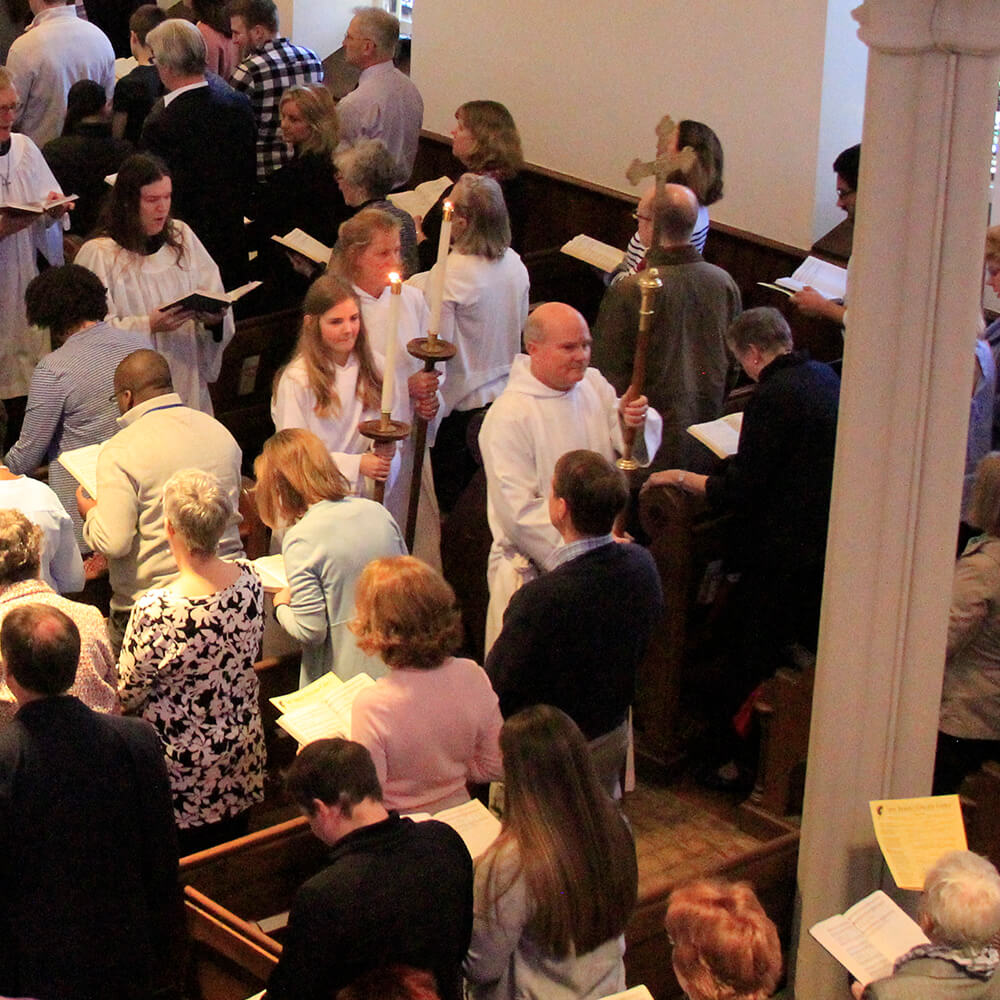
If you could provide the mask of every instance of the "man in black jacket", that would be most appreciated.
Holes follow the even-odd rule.
[[[634,697],[636,673],[663,605],[659,575],[651,555],[640,545],[617,542],[611,530],[629,495],[622,474],[597,452],[580,450],[565,453],[556,464],[549,501],[549,517],[566,545],[557,551],[559,566],[516,591],[506,611],[502,630],[485,663],[505,717],[533,704],[550,704],[563,710],[575,721],[588,740],[600,776],[612,794],[620,797],[620,783],[628,742],[627,711]]]

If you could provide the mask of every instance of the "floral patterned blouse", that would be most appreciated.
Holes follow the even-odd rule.
[[[241,575],[232,585],[214,594],[192,598],[175,595],[166,589],[155,589],[140,597],[132,610],[119,661],[119,695],[125,712],[143,717],[156,728],[162,740],[173,795],[176,826],[184,830],[233,817],[263,798],[265,751],[259,705],[259,684],[252,668],[259,651],[263,627],[261,580],[247,563],[240,561]]]

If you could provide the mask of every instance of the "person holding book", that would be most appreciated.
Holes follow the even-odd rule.
[[[454,112],[455,126],[451,132],[453,154],[467,172],[492,177],[500,185],[510,222],[511,246],[520,251],[527,219],[527,205],[521,173],[525,167],[521,141],[513,116],[503,104],[490,100],[472,100],[464,103]],[[451,197],[454,187],[445,190],[431,208],[419,219],[418,244],[421,270],[429,270],[435,263],[443,214],[443,203]]]
[[[372,444],[358,430],[360,422],[380,417],[385,358],[372,350],[362,317],[358,298],[351,286],[336,274],[327,273],[312,283],[303,303],[303,320],[293,359],[276,374],[271,414],[277,430],[299,426],[317,435],[332,455],[340,473],[347,478],[350,491],[364,496],[368,480],[386,482],[386,501],[391,509],[402,509],[408,484],[400,481],[400,457],[394,442]],[[395,419],[404,419],[409,413],[406,374],[396,371],[393,380],[394,391],[390,406]],[[402,356],[396,353],[401,366],[407,363]]]
[[[497,697],[484,670],[473,661],[452,655],[462,642],[462,625],[453,590],[440,574],[413,556],[399,556],[374,560],[362,572],[356,591],[357,618],[351,625],[361,651],[382,658],[390,672],[359,694],[352,707],[351,736],[369,750],[376,768],[386,807],[404,812],[437,812],[468,801],[467,783],[480,784],[503,777],[498,740],[502,722]]]
[[[772,995],[782,972],[782,955],[777,929],[760,904],[749,883],[730,883],[714,879],[701,879],[673,890],[669,898],[665,922],[667,933],[672,946],[671,960],[678,983],[688,1000],[717,1000],[724,995],[729,1000],[764,1000]]]
[[[448,363],[446,380],[442,388],[444,414],[432,453],[435,488],[443,512],[449,512],[479,466],[467,443],[467,430],[474,420],[481,418],[506,386],[512,363],[520,348],[521,334],[528,314],[529,276],[520,256],[510,246],[509,218],[499,183],[489,176],[465,173],[453,189],[452,249],[447,261],[439,335],[456,346],[457,353]],[[430,300],[432,270],[410,279]]]
[[[381,660],[361,652],[347,626],[355,616],[355,590],[360,573],[373,558],[405,554],[405,546],[397,524],[382,505],[350,494],[352,488],[317,435],[299,428],[287,428],[270,437],[254,465],[257,482],[256,495],[260,517],[270,528],[284,530],[281,546],[288,586],[273,596],[275,617],[288,634],[303,643],[301,678],[302,687],[331,670],[344,681],[364,671],[377,678],[387,671]]]
[[[223,560],[216,555],[222,535],[235,517],[230,496],[214,475],[194,468],[176,472],[163,487],[165,531],[179,574],[169,586],[148,591],[134,604],[119,657],[119,693],[124,711],[150,721],[162,740],[171,786],[181,856],[192,853],[249,833],[249,808],[262,799],[265,755],[258,682],[252,666],[258,657],[263,630],[263,593],[260,579],[248,562]]]
[[[994,943],[1000,928],[1000,875],[990,860],[968,851],[955,850],[944,854],[926,874],[921,901],[919,923],[930,942],[915,947],[896,959],[892,975],[869,983],[865,988],[856,982],[851,990],[857,1000],[995,1000],[1000,997],[1000,957]]]
[[[83,245],[74,261],[96,273],[108,289],[109,321],[116,327],[147,334],[156,350],[168,359],[175,390],[185,404],[209,414],[213,413],[208,385],[218,377],[226,344],[233,338],[235,327],[231,308],[216,314],[196,313],[181,307],[163,308],[183,296],[200,289],[215,293],[224,293],[220,271],[190,226],[171,216],[172,177],[162,160],[142,152],[129,157],[121,166],[111,196],[105,205],[97,236]]]
[[[106,290],[98,277],[86,268],[74,264],[48,268],[30,282],[25,294],[26,314],[30,323],[49,332],[53,342],[62,345],[42,358],[32,374],[24,422],[18,439],[3,460],[13,473],[27,475],[46,462],[49,468],[48,481],[72,520],[76,539],[81,551],[88,551],[82,536],[82,522],[75,499],[77,480],[56,458],[65,451],[98,444],[111,438],[118,429],[119,408],[112,398],[115,368],[130,352],[151,347],[148,334],[118,328],[104,320],[108,310]]]
[[[501,834],[476,864],[473,935],[464,967],[471,1000],[547,999],[558,996],[592,1000],[625,989],[624,931],[636,902],[638,880],[635,847],[628,826],[596,776],[583,735],[565,712],[540,704],[522,711],[505,721],[500,737],[505,779],[505,799]]]
[[[351,283],[360,303],[362,319],[373,348],[384,356],[387,352],[392,311],[392,295],[389,278],[391,272],[401,273],[401,247],[400,226],[396,216],[381,209],[370,207],[362,210],[342,225],[331,262],[334,269]],[[400,374],[407,377],[409,410],[399,417],[412,424],[416,416],[433,422],[439,407],[439,372],[424,372],[423,363],[406,352],[409,340],[426,337],[430,312],[422,291],[406,283],[400,290],[396,335]],[[440,515],[434,490],[429,453],[425,452],[421,478],[421,497],[418,511],[413,554],[440,570]],[[414,446],[412,436],[402,443],[401,480],[409,484],[414,462]],[[406,520],[408,496],[397,490],[392,511],[400,524]],[[428,440],[432,443],[436,424],[428,429]]]
[[[738,634],[729,696],[719,698],[719,717],[729,719],[757,685],[787,659],[792,643],[814,653],[817,643],[838,411],[840,380],[830,366],[810,360],[806,352],[795,352],[789,325],[778,310],[764,306],[744,311],[727,330],[726,342],[748,376],[759,385],[744,411],[738,450],[710,476],[675,468],[653,473],[644,488],[667,485],[705,497],[715,510],[731,514],[735,519],[727,561],[730,571],[742,574],[733,596]]]

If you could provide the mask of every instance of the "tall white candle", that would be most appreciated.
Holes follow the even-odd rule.
[[[447,261],[450,245],[452,224],[453,204],[449,201],[445,201],[443,208],[443,218],[439,241],[437,261],[431,277],[430,304],[430,315],[428,335],[429,339],[435,340],[439,334],[440,320],[442,308]]]
[[[389,275],[391,290],[388,337],[386,342],[385,369],[383,373],[383,380],[381,402],[381,413],[386,414],[391,414],[394,395],[394,385],[396,374],[396,362],[398,347],[398,333],[402,283],[400,275],[394,272]]]

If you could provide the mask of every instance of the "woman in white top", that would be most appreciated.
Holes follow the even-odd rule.
[[[453,189],[452,249],[447,262],[440,336],[455,345],[457,352],[447,365],[447,379],[442,388],[445,415],[432,451],[435,486],[442,509],[448,512],[475,472],[477,464],[466,444],[467,427],[504,390],[513,359],[521,347],[521,333],[528,314],[529,277],[520,256],[510,248],[510,223],[500,186],[492,177],[465,173]],[[433,269],[411,279],[429,298]]]
[[[108,289],[109,321],[116,326],[150,334],[154,348],[169,361],[174,388],[186,405],[211,414],[212,406],[207,385],[217,379],[225,346],[235,333],[231,309],[217,314],[201,314],[179,308],[163,308],[197,289],[220,293],[224,290],[218,267],[187,223],[170,218],[172,181],[165,164],[149,154],[135,154],[122,164],[98,230],[100,235],[84,244],[74,261],[96,273]]]
[[[335,274],[326,274],[312,283],[303,303],[303,321],[293,360],[278,373],[272,407],[272,418],[277,429],[302,428],[311,431],[322,441],[355,494],[365,495],[366,479],[386,482],[386,505],[393,501],[398,485],[399,461],[394,443],[373,444],[357,430],[362,421],[379,418],[384,358],[372,350],[366,333],[357,296],[349,284]],[[392,410],[395,419],[405,418],[409,408],[400,396],[400,382],[397,378]]]
[[[386,355],[390,331],[391,293],[389,274],[401,272],[401,235],[399,219],[379,208],[370,207],[363,210],[341,225],[331,265],[350,282],[360,303],[362,319],[370,342],[376,352]],[[407,412],[393,415],[412,423],[417,415],[430,422],[427,440],[433,444],[439,403],[439,372],[425,372],[421,361],[407,352],[407,342],[427,335],[429,311],[424,295],[415,287],[404,285],[401,289],[396,337],[397,378],[407,379],[408,407]],[[440,570],[440,516],[434,491],[429,455],[425,453],[413,554]],[[403,488],[393,491],[390,509],[399,524],[405,528],[414,453],[412,436],[402,443],[400,480]]]

